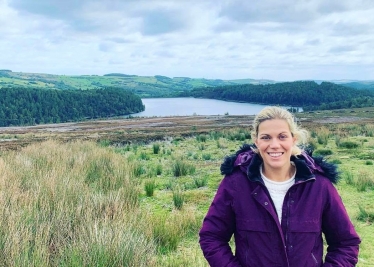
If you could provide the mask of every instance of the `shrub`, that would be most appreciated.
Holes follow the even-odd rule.
[[[365,163],[365,165],[373,165],[373,161],[367,160]]]

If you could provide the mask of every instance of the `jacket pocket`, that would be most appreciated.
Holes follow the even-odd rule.
[[[236,234],[235,238],[237,255],[243,266],[264,266],[279,267],[283,266],[281,254],[282,245],[281,240],[276,228],[267,221],[261,220],[252,220],[238,219],[236,226]]]
[[[299,266],[312,267],[321,266],[323,245],[321,223],[318,221],[303,221],[299,222],[290,222],[288,236],[288,242],[287,246],[290,248],[288,252],[292,258],[296,254],[300,259],[304,259],[304,263],[300,262]]]

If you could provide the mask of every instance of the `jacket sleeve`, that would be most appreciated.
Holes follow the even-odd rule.
[[[226,176],[222,181],[205,218],[204,219],[202,227],[199,233],[200,237],[199,242],[204,255],[211,267],[237,267],[241,266],[237,259],[233,254],[228,242],[229,242],[235,230],[235,214],[232,208],[233,196],[232,180],[230,176]]]
[[[324,211],[322,221],[322,229],[324,233],[328,247],[327,248],[327,253],[325,259],[324,267],[335,267],[342,266],[347,267],[352,266],[356,266],[358,259],[359,245],[361,241],[352,224],[341,199],[335,187],[330,183],[326,183],[327,190],[328,192]]]

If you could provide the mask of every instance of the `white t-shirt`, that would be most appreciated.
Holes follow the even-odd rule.
[[[295,179],[296,169],[295,172],[291,178],[287,180],[282,182],[278,182],[271,180],[264,176],[263,172],[262,171],[262,166],[261,164],[260,169],[261,176],[269,192],[275,206],[277,213],[279,221],[280,222],[281,222],[282,216],[282,208],[284,200],[284,198],[288,190],[295,182]]]

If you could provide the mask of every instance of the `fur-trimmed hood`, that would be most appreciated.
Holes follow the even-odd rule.
[[[304,150],[301,155],[291,157],[291,161],[293,161],[296,167],[297,172],[296,175],[296,181],[304,180],[312,178],[318,173],[329,179],[332,183],[336,184],[339,179],[339,174],[336,165],[329,163],[322,157],[312,157],[312,150]],[[257,147],[253,144],[245,144],[233,155],[226,157],[220,168],[221,174],[225,175],[233,172],[235,168],[240,168],[244,172],[245,172],[250,180],[261,180],[260,176],[259,167],[263,162],[261,157],[252,150]]]

